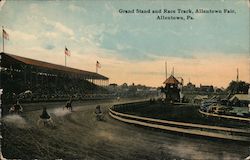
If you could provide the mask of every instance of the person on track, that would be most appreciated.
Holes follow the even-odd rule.
[[[15,104],[10,108],[9,113],[14,113],[19,114],[23,112],[23,109],[20,103],[19,104],[19,100],[17,100]]]
[[[95,111],[96,116],[97,120],[100,120],[98,121],[103,120],[104,116],[101,110],[101,109],[100,105],[97,105]]]
[[[50,119],[50,117],[48,113],[47,112],[46,107],[44,107],[43,110],[42,114],[40,116],[41,119]]]
[[[48,125],[53,126],[53,122],[50,116],[47,111],[46,107],[43,107],[43,110],[41,115],[40,116],[40,121],[39,119],[38,124],[40,124],[40,122],[44,122],[43,123],[44,126]]]
[[[65,108],[66,108],[71,111],[72,111],[72,104],[73,100],[71,99],[74,97],[71,97],[69,101],[66,102]],[[64,108],[63,107],[63,109],[64,109]]]
[[[97,104],[95,112],[97,114],[101,114],[102,112],[99,104],[98,106]]]

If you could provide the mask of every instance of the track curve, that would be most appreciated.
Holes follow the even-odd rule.
[[[101,102],[95,102],[84,104],[76,104],[73,112],[62,111],[61,104],[50,104],[48,111],[51,115],[55,123],[55,128],[46,128],[37,126],[36,123],[42,110],[34,110],[24,113],[23,118],[26,124],[21,127],[16,123],[5,122],[4,128],[2,152],[5,158],[15,158],[28,159],[32,158],[45,159],[53,159],[57,158],[68,159],[141,159],[154,159],[158,160],[169,159],[242,159],[249,155],[248,145],[221,141],[213,141],[206,139],[197,139],[148,129],[131,125],[117,121],[109,117],[108,112],[108,108],[115,102],[103,102],[101,105],[105,113],[106,111],[105,121],[96,121],[94,111],[95,106]]]

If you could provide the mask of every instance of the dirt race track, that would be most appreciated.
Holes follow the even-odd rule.
[[[2,134],[3,138],[2,143],[2,153],[5,158],[10,159],[16,158],[25,159],[76,159],[104,160],[109,159],[117,160],[122,159],[128,160],[133,159],[163,160],[172,159],[243,159],[249,155],[249,144],[242,144],[234,142],[229,142],[193,137],[182,136],[171,133],[164,132],[136,126],[117,121],[113,119],[107,114],[107,110],[114,102],[98,102],[93,102],[73,104],[73,113],[62,109],[63,103],[32,104],[26,108],[26,112],[21,117],[16,115],[7,116],[3,117],[3,122]],[[55,128],[50,128],[36,125],[38,118],[42,111],[42,106],[47,106],[48,110],[55,123]],[[101,104],[103,110],[106,112],[105,121],[97,121],[94,114],[94,109],[97,104]]]

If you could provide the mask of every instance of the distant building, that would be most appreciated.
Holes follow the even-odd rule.
[[[127,88],[128,86],[128,84],[126,83],[124,83],[120,86],[123,88]]]
[[[195,88],[195,84],[192,84],[190,81],[187,85],[188,88]]]
[[[214,88],[214,91],[217,93],[222,93],[223,91],[223,89],[221,88]]]
[[[248,94],[236,94],[229,99],[230,103],[234,106],[243,107],[247,107],[250,103],[250,95]]]
[[[186,91],[195,91],[196,89],[195,84],[193,84],[190,82],[185,86],[184,85],[183,90]]]
[[[118,85],[116,83],[112,83],[110,84],[108,85],[112,87],[117,87]]]
[[[165,87],[163,90],[164,94],[165,92],[166,97],[166,101],[169,101],[171,102],[178,101],[179,103],[180,99],[180,90],[178,86],[181,83],[172,75],[164,81]]]
[[[207,99],[208,99],[208,95],[198,95],[193,98],[193,103],[199,104],[203,101]]]
[[[200,91],[207,92],[214,92],[214,87],[211,85],[201,85],[200,83]]]

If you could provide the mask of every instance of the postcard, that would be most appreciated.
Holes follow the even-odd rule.
[[[47,0],[43,1],[31,0],[0,0],[0,23],[1,27],[0,58],[0,92],[1,130],[0,135],[1,159],[37,159],[52,160],[56,159],[101,160],[212,160],[230,160],[241,159],[250,160],[250,4],[250,0],[218,0],[208,1],[194,0],[190,1],[182,0],[158,0],[152,1],[144,0],[126,1],[104,0],[70,0]]]

